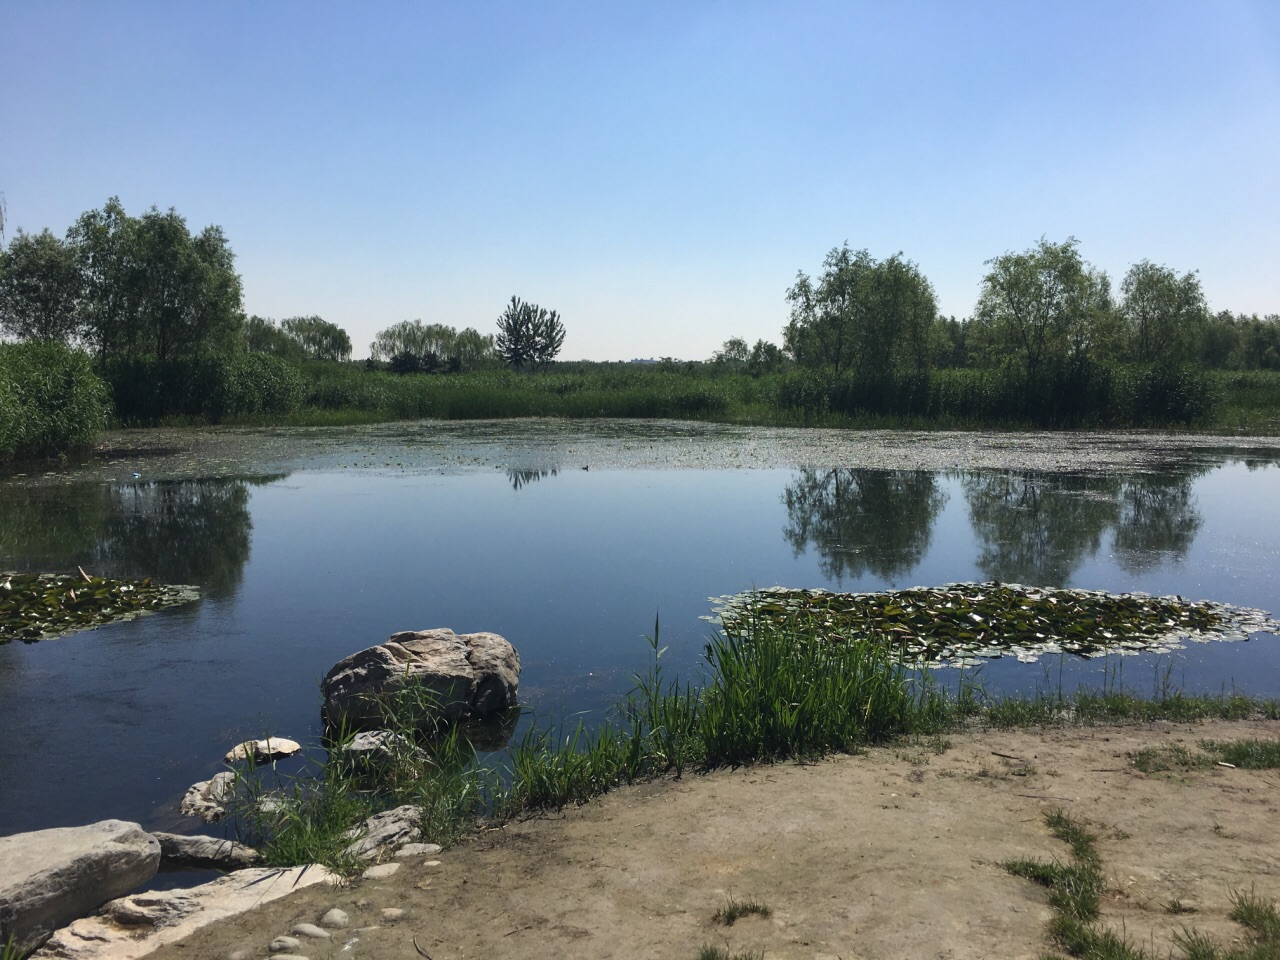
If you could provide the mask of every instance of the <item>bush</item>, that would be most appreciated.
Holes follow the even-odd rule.
[[[27,342],[18,344],[0,344],[0,460],[59,455],[90,445],[96,432],[106,425],[110,408],[108,387],[93,371],[88,357],[82,352],[58,343]]]
[[[117,419],[130,423],[152,423],[170,417],[202,419],[214,423],[245,416],[288,414],[298,409],[306,396],[303,381],[296,367],[281,358],[266,354],[244,354],[175,359],[165,361],[132,359],[107,362],[102,371],[114,389]]]

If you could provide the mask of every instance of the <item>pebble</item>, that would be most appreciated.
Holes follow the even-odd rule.
[[[318,926],[307,923],[299,923],[292,928],[291,933],[298,936],[302,936],[314,939],[328,939],[332,936],[328,931]]]
[[[388,878],[392,876],[399,870],[401,865],[398,863],[387,863],[373,866],[364,871],[362,878],[369,880],[376,880]]]
[[[430,856],[438,854],[442,852],[442,848],[440,845],[431,843],[411,843],[403,846],[393,855],[397,858],[405,858],[417,856]]]
[[[423,862],[422,866],[432,868],[441,866],[441,861],[437,860],[431,860]]]
[[[345,928],[349,923],[349,917],[347,913],[339,908],[332,908],[324,914],[320,920],[321,925],[331,928]]]
[[[269,946],[269,952],[273,953],[292,953],[300,947],[300,941],[295,938],[287,936],[279,936],[272,940]]]
[[[239,949],[229,953],[227,960],[249,960],[254,955],[247,949]]]
[[[384,908],[381,912],[381,916],[385,921],[392,922],[399,920],[404,915],[405,911],[400,908]]]

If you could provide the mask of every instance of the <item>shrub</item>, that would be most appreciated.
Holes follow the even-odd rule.
[[[108,362],[102,370],[114,389],[116,417],[124,422],[152,423],[168,417],[197,418],[213,423],[244,416],[288,414],[299,408],[305,396],[303,381],[296,367],[281,358],[266,354],[211,356],[165,360],[131,359]]]
[[[90,444],[96,432],[106,425],[110,407],[108,386],[93,372],[89,359],[83,352],[55,342],[28,342],[17,344],[0,344],[0,459],[38,457],[64,454]]]

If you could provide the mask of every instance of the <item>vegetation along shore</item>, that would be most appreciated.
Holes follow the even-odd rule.
[[[881,260],[845,246],[831,250],[815,278],[801,273],[784,295],[790,311],[779,344],[731,338],[708,360],[558,361],[567,329],[558,312],[514,297],[497,315],[493,334],[407,319],[380,331],[364,361],[351,361],[353,346],[345,331],[315,315],[274,320],[247,315],[230,242],[216,225],[193,234],[177,211],[152,209],[134,217],[114,199],[84,214],[60,238],[47,229],[36,235],[18,231],[0,257],[0,459],[56,456],[87,445],[107,425],[227,423],[321,425],[426,418],[443,420],[512,417],[669,418],[781,425],[942,428],[1189,428],[1207,432],[1267,434],[1280,431],[1280,317],[1211,312],[1195,275],[1140,260],[1113,291],[1110,278],[1083,260],[1076,240],[1040,243],[990,260],[971,318],[942,317],[928,278],[900,253]]]

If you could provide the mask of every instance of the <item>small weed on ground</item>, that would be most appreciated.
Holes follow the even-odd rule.
[[[704,945],[699,952],[697,960],[763,960],[764,956],[763,951],[746,950],[734,953],[730,953],[728,949],[713,945]]]
[[[713,918],[717,922],[722,923],[726,926],[731,926],[740,918],[750,915],[755,915],[765,918],[771,916],[772,912],[771,908],[762,902],[752,898],[748,898],[740,900],[730,896],[726,904],[717,911]]]

